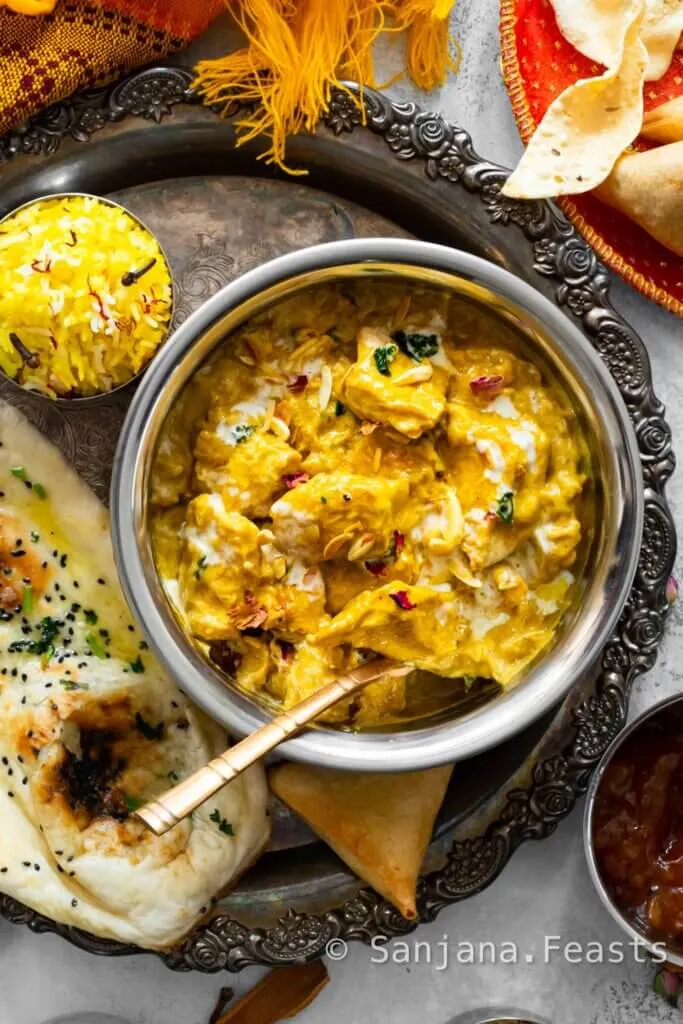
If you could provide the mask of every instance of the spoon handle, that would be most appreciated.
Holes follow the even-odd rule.
[[[405,675],[412,671],[411,667],[378,657],[363,664],[328,684],[257,730],[161,795],[135,811],[134,815],[157,835],[162,835],[215,793],[287,739],[295,735],[306,725],[341,699],[356,692],[372,682],[384,677]]]

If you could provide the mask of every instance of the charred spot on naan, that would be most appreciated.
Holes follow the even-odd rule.
[[[185,721],[184,712],[178,711],[171,722],[156,721],[155,713],[137,705],[128,694],[115,695],[96,701],[74,693],[67,693],[45,707],[30,709],[23,718],[18,746],[36,767],[33,783],[33,796],[40,806],[50,806],[52,812],[73,815],[80,830],[86,827],[95,819],[104,817],[124,822],[142,800],[142,792],[155,772],[166,775],[163,742],[167,726],[180,727]],[[43,746],[52,748],[46,757],[42,751]]]

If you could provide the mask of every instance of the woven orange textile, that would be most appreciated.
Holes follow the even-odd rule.
[[[0,4],[0,134],[44,107],[77,91],[121,76],[125,71],[181,49],[206,28],[216,15],[225,9],[221,0],[109,0],[102,4],[60,1],[52,13],[38,16],[19,14]]]
[[[501,45],[504,76],[522,139],[526,143],[552,102],[566,87],[579,79],[601,74],[604,69],[580,54],[561,35],[549,0],[501,0]],[[624,215],[587,194],[560,199],[558,203],[602,260],[640,291],[673,312],[683,315],[683,260],[657,242]],[[683,93],[683,54],[679,50],[666,74],[660,81],[645,83],[645,109],[649,110]],[[648,148],[648,143],[638,140],[638,148]]]

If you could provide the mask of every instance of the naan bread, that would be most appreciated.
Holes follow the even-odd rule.
[[[638,135],[643,119],[643,82],[648,60],[647,52],[639,36],[642,17],[642,0],[630,0],[630,18],[623,24],[617,61],[600,76],[578,80],[553,101],[533,135],[522,158],[502,189],[503,195],[520,198],[540,198],[582,193],[593,189],[606,178],[620,155]]]
[[[297,763],[281,763],[270,770],[269,779],[272,791],[311,826],[314,830],[356,874],[397,907],[405,918],[416,918],[416,888],[420,870],[453,769],[451,765],[421,771],[398,774],[345,772]]]
[[[624,155],[618,162],[607,180],[595,191],[600,199],[628,216],[662,244],[678,255],[683,257],[683,140],[647,151]]]
[[[629,19],[632,6],[631,0],[550,0],[562,35],[583,55],[607,67],[613,67],[618,61],[625,23]],[[645,0],[640,36],[648,52],[648,65],[645,75],[645,81],[658,80],[667,72],[683,30],[683,0]]]
[[[225,733],[190,704],[158,667],[130,619],[116,577],[105,510],[54,448],[12,408],[0,405],[0,647],[2,654],[0,681],[0,890],[57,920],[101,936],[156,949],[173,945],[207,913],[213,899],[255,860],[268,838],[267,789],[261,766],[251,769],[164,836],[157,837],[129,815],[136,807],[208,761],[228,745]]]

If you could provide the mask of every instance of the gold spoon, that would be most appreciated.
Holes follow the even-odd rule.
[[[344,697],[354,693],[380,678],[405,676],[413,670],[412,666],[381,658],[376,658],[361,665],[328,684],[257,730],[157,798],[135,811],[134,815],[157,835],[162,835],[184,818],[216,792],[287,739],[295,735],[306,725]]]

